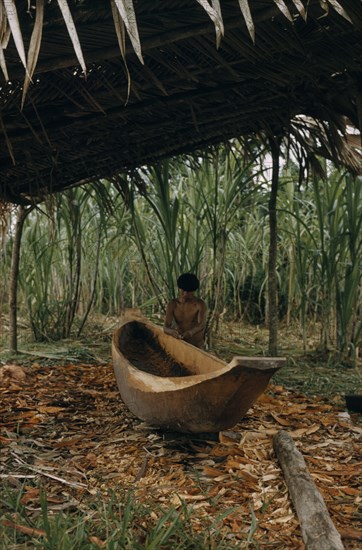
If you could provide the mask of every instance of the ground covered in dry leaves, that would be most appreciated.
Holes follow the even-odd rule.
[[[170,505],[179,510],[192,509],[191,520],[194,533],[218,522],[219,533],[231,548],[304,548],[298,521],[289,500],[287,488],[272,449],[272,437],[278,430],[287,430],[304,456],[312,476],[326,503],[333,521],[341,534],[346,548],[362,548],[362,496],[361,415],[344,413],[344,409],[319,398],[313,399],[273,384],[235,428],[216,437],[195,438],[173,433],[163,433],[135,419],[120,400],[111,364],[28,364],[25,376],[3,378],[1,392],[1,479],[9,485],[23,490],[21,501],[29,518],[27,526],[15,515],[3,510],[3,525],[12,526],[30,540],[42,539],[44,532],[31,532],[31,520],[40,511],[40,487],[46,488],[49,513],[86,509],[92,501],[130,490],[137,499],[149,504],[149,517],[144,519],[145,526],[159,518],[160,505],[164,508]],[[106,540],[95,536],[90,538],[90,547],[106,547]]]

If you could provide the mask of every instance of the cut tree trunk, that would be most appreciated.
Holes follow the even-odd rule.
[[[280,431],[273,437],[273,447],[283,472],[290,496],[297,514],[300,523],[303,540],[307,550],[343,550],[344,548],[340,535],[336,529],[330,517],[328,510],[320,493],[315,485],[307,467],[303,457],[296,447],[290,435],[284,431]]]

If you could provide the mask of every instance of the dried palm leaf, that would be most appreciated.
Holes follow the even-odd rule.
[[[3,49],[6,49],[8,44],[11,33],[11,29],[10,28],[7,24],[7,21],[5,24],[5,27],[3,27],[4,32],[2,34],[1,30],[0,30],[0,44]],[[1,29],[1,25],[0,23],[0,29]]]
[[[4,6],[2,2],[0,4],[0,39],[2,39],[3,33],[4,35],[7,25],[7,20]]]
[[[224,27],[223,22],[221,9],[220,2],[219,0],[211,0],[211,3],[213,8],[217,14],[220,21],[222,35],[224,35]]]
[[[328,1],[339,14],[351,23],[352,23],[352,21],[349,16],[345,10],[339,3],[337,0],[328,0]]]
[[[21,109],[23,108],[24,103],[27,91],[29,87],[37,62],[40,49],[42,35],[44,14],[44,0],[36,0],[36,16],[33,30],[30,42],[28,53],[27,68],[27,72],[24,83],[22,96]]]
[[[284,0],[274,0],[274,2],[286,18],[292,22],[293,22],[293,19],[288,8],[285,3]]]
[[[319,0],[320,5],[322,9],[326,12],[327,15],[329,11],[329,6],[327,2],[327,0]]]
[[[207,0],[196,0],[202,6],[209,16],[213,22],[215,26],[216,34],[216,44],[218,49],[220,44],[221,38],[224,34],[224,28],[219,0],[212,0],[212,7]]]
[[[15,167],[16,163],[11,142],[7,134],[5,126],[2,118],[0,113],[0,127],[4,135],[7,148],[13,164]]]
[[[8,75],[4,53],[2,46],[0,44],[0,66],[4,76],[5,80],[7,81],[9,80],[9,76]]]
[[[239,2],[240,8],[242,13],[249,33],[253,42],[255,42],[255,28],[252,16],[250,10],[248,2],[248,0],[239,0]]]
[[[306,10],[301,0],[292,0],[296,8],[304,20],[306,20],[307,19],[307,15]]]
[[[4,50],[7,47],[11,31],[9,27],[5,10],[4,6],[1,2],[0,5],[0,45]]]
[[[308,162],[315,161],[318,155],[331,160],[338,166],[347,166],[350,171],[360,175],[362,171],[361,157],[361,153],[348,141],[346,133],[346,126],[347,120],[343,117],[331,113],[330,116],[326,116],[326,120],[320,120],[306,116],[299,115],[292,120],[289,130],[294,137],[296,144],[303,148],[306,158]]]
[[[113,18],[117,37],[119,45],[127,76],[127,95],[125,104],[127,104],[129,99],[131,82],[130,75],[127,63],[126,56],[125,33],[125,27],[123,21],[117,8],[115,4],[115,0],[111,0],[111,5]]]
[[[86,67],[81,47],[76,28],[74,23],[73,18],[68,5],[67,0],[57,0],[65,23],[70,37],[72,42],[75,53],[84,73],[86,73]]]
[[[19,23],[16,7],[14,0],[4,0],[4,6],[8,22],[14,41],[16,48],[22,63],[26,70],[26,57],[25,52],[22,35]]]
[[[5,9],[3,3],[0,3],[0,66],[3,73],[6,81],[9,80],[4,52],[4,49],[6,49],[9,40],[10,34],[10,28],[8,24]]]
[[[114,1],[119,12],[120,16],[123,21],[135,52],[142,64],[144,63],[141,50],[141,47],[138,30],[134,8],[133,4],[133,0],[114,0]]]

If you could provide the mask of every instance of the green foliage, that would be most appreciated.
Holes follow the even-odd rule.
[[[236,320],[242,318],[256,324],[264,323],[268,312],[267,280],[269,237],[268,217],[269,181],[265,152],[254,145],[246,159],[242,145],[235,141],[227,146],[221,146],[195,158],[172,159],[119,177],[118,185],[104,182],[71,190],[49,199],[39,208],[30,213],[25,222],[22,242],[19,304],[23,317],[27,313],[35,340],[58,339],[82,332],[90,312],[99,312],[105,315],[118,315],[125,307],[142,307],[146,314],[163,314],[166,302],[177,294],[176,281],[179,274],[185,271],[195,272],[201,280],[200,294],[207,302],[209,312],[208,333],[217,332],[219,316]],[[279,234],[278,249],[279,316],[289,324],[298,320],[307,349],[306,330],[308,323],[321,321],[322,330],[320,344],[321,349],[336,349],[353,357],[360,342],[362,327],[360,307],[361,300],[362,228],[362,179],[331,170],[325,182],[314,176],[311,181],[300,184],[294,166],[283,168],[277,205]],[[1,274],[5,282],[10,268],[12,225],[10,221],[3,239]],[[6,286],[1,295],[1,307],[6,308]]]
[[[134,240],[146,268],[149,281],[155,293],[159,298],[160,306],[164,305],[164,293],[168,300],[175,295],[175,281],[181,272],[194,270],[196,266],[190,264],[188,251],[194,249],[194,244],[190,239],[190,224],[188,219],[186,202],[182,202],[179,197],[182,193],[185,182],[181,181],[170,162],[166,159],[163,163],[143,171],[143,176],[146,180],[149,189],[143,198],[135,197],[131,204]],[[171,184],[176,178],[175,187]]]
[[[362,203],[361,196],[362,182],[361,178],[354,178],[350,175],[331,172],[326,181],[320,181],[317,177],[313,178],[311,187],[298,188],[293,182],[291,187],[282,189],[279,197],[280,241],[288,252],[288,260],[286,264],[290,279],[289,292],[289,307],[299,312],[300,324],[305,335],[308,319],[312,316],[321,321],[322,330],[320,346],[325,350],[335,348],[344,353],[354,354],[361,332],[361,313],[358,306],[361,302],[362,264]]]
[[[79,188],[55,197],[46,204],[46,211],[36,210],[29,217],[24,230],[22,248],[22,265],[20,281],[22,293],[27,306],[31,326],[36,340],[65,338],[69,336],[75,321],[82,327],[92,306],[96,306],[102,311],[119,311],[125,283],[123,275],[127,267],[126,255],[129,251],[124,235],[126,223],[129,219],[123,205],[115,195],[110,197],[109,185],[103,189],[95,188],[92,193],[85,189]],[[110,218],[106,207],[114,200],[114,217]]]
[[[5,485],[1,497],[1,507],[3,522],[0,522],[1,548],[40,548],[48,550],[80,550],[99,547],[97,542],[102,541],[105,548],[116,550],[129,549],[142,549],[153,550],[175,548],[182,550],[204,550],[212,548],[225,549],[230,548],[230,544],[225,540],[224,518],[233,513],[235,509],[227,509],[220,513],[211,526],[212,517],[203,518],[202,530],[195,531],[192,526],[193,508],[182,501],[178,508],[172,505],[162,507],[150,501],[146,502],[139,502],[133,493],[119,488],[108,495],[98,494],[93,503],[89,500],[80,506],[67,511],[54,511],[49,503],[47,493],[43,490],[40,498],[41,514],[34,514],[20,502],[25,493],[24,487],[17,491]],[[246,539],[252,543],[256,526],[254,518],[251,529]],[[18,526],[26,528],[27,534],[14,527],[14,522]]]

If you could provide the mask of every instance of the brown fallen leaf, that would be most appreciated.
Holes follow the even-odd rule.
[[[12,363],[11,365],[7,365],[0,367],[0,385],[6,387],[12,384],[17,382],[19,384],[25,382],[27,377],[25,370],[21,367]]]
[[[280,424],[280,425],[285,426],[290,426],[290,422],[284,419],[279,417],[279,416],[272,412],[270,414],[274,420]]]
[[[79,442],[84,440],[84,437],[78,436],[75,437],[70,439],[65,439],[61,441],[55,442],[53,445],[58,448],[59,447],[71,447]]]
[[[289,432],[292,438],[298,438],[303,436],[304,435],[309,435],[313,433],[314,433],[320,429],[320,426],[317,424],[315,424],[310,427],[296,429],[296,430]]]
[[[228,469],[237,470],[237,473],[242,475],[244,478],[253,482],[257,482],[258,481],[258,477],[254,475],[246,468],[240,463],[234,460],[228,460],[226,464],[226,468]]]
[[[2,410],[4,421],[10,423],[3,433],[2,461],[10,474],[2,474],[0,478],[20,490],[24,479],[30,485],[25,487],[25,499],[30,498],[33,483],[41,474],[52,512],[68,508],[70,513],[75,512],[73,500],[69,500],[69,480],[72,494],[85,503],[99,498],[105,487],[117,493],[124,488],[132,488],[139,502],[154,501],[155,507],[168,505],[175,494],[194,496],[199,498],[183,498],[184,503],[193,507],[192,523],[196,533],[204,530],[204,520],[219,517],[228,509],[238,510],[233,533],[231,517],[225,518],[221,525],[222,534],[231,544],[245,539],[250,531],[250,499],[259,527],[255,533],[255,543],[264,548],[291,548],[300,550],[304,547],[297,519],[286,520],[290,513],[290,502],[274,455],[271,451],[271,435],[266,432],[284,425],[278,421],[290,422],[289,431],[300,429],[301,450],[315,474],[321,477],[316,482],[339,529],[351,538],[345,545],[350,549],[361,546],[359,539],[353,540],[352,535],[360,536],[361,526],[356,510],[362,499],[357,493],[362,481],[362,470],[358,460],[360,452],[358,426],[354,426],[355,419],[347,426],[338,423],[339,408],[286,389],[270,398],[258,400],[251,413],[230,431],[224,432],[218,441],[198,441],[175,434],[166,436],[133,418],[119,398],[118,392],[109,392],[116,386],[111,363],[103,368],[101,377],[98,365],[53,366],[31,366],[32,387],[24,385],[22,391],[6,390],[2,392]],[[147,469],[137,483],[133,481],[140,472],[146,451],[148,459]],[[35,493],[34,500],[25,505],[31,514],[40,508]],[[108,542],[96,537],[88,545],[105,549]],[[30,430],[24,433],[25,413],[38,421],[28,424]],[[57,414],[38,407],[67,407]],[[79,481],[80,471],[87,475],[86,485],[73,483]],[[207,497],[200,489],[200,473],[202,484],[207,482]],[[146,520],[157,522],[160,516],[157,512]],[[256,480],[245,479],[249,475],[254,475]],[[18,465],[20,457],[27,465]],[[82,391],[81,385],[92,392]],[[15,431],[18,421],[21,429]],[[233,461],[235,467],[229,474]],[[14,522],[23,522],[13,517]],[[28,472],[30,466],[36,470]]]
[[[274,521],[276,523],[288,523],[292,520],[294,519],[294,514],[290,514],[285,516],[277,518],[276,518],[271,521]]]
[[[5,526],[14,528],[16,530],[25,534],[33,536],[46,536],[46,532],[44,530],[27,527],[20,524],[17,524],[9,520],[4,520],[0,523]]]
[[[219,442],[224,445],[235,445],[235,438],[232,438],[226,434],[222,432],[220,432],[219,435]]]
[[[8,438],[0,436],[0,443],[4,444],[5,445],[9,444],[13,442],[13,439]]]
[[[26,492],[22,497],[20,501],[20,503],[24,505],[31,501],[38,500],[39,498],[40,493],[40,489],[38,488],[34,488],[26,491]]]
[[[362,428],[361,428],[357,426],[348,426],[349,429],[354,432],[360,434],[362,434]]]
[[[310,471],[311,477],[320,481],[329,483],[333,483],[334,479],[323,474],[322,475],[317,473],[313,471]]]
[[[38,406],[37,409],[38,412],[43,413],[56,413],[64,410],[64,407],[48,406]]]
[[[103,548],[106,544],[106,542],[102,540],[95,536],[89,536],[88,540],[92,543],[99,547],[99,548]]]
[[[208,476],[211,477],[215,477],[222,476],[226,473],[222,470],[218,470],[220,469],[213,468],[206,466],[203,469],[203,474]]]
[[[338,487],[339,490],[348,495],[353,496],[357,496],[361,494],[361,491],[352,487]]]
[[[340,534],[342,539],[350,539],[362,541],[362,531],[357,530],[353,528],[349,527],[348,529],[339,529]]]

